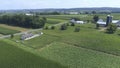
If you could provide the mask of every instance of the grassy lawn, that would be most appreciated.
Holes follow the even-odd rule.
[[[10,29],[2,27],[0,27],[0,34],[7,35],[17,33],[21,31],[19,31]]]
[[[3,68],[65,68],[67,67],[63,66],[56,62],[49,60],[45,58],[43,58],[34,54],[31,53],[23,50],[17,47],[17,46],[10,43],[8,44],[9,43],[5,41],[1,41],[0,39],[0,67]]]

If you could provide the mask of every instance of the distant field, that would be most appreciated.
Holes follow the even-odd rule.
[[[11,34],[12,34],[20,32],[20,31],[10,29],[2,27],[0,27],[0,34],[6,35]]]
[[[5,42],[0,40],[0,68],[66,68],[66,67],[61,65],[56,62],[49,60],[45,58],[43,58],[39,56],[33,54],[29,52],[27,52],[17,47],[15,47],[17,46],[10,43],[8,45],[8,42]]]
[[[70,20],[72,18],[76,17],[81,19],[82,20],[91,20],[92,18],[92,16],[90,15],[43,15],[43,17],[45,17],[55,19],[66,20]]]
[[[13,30],[15,30],[23,32],[29,30],[26,28],[19,27],[6,25],[4,24],[0,24],[0,27],[7,28]]]
[[[47,22],[45,26],[50,26],[61,23],[66,21],[67,20],[55,19],[51,18],[47,18]]]
[[[97,16],[100,16],[98,17],[103,19],[106,20],[106,16],[110,14],[96,14],[92,15],[94,14],[81,14],[79,15],[42,15],[40,16],[45,17],[55,19],[67,20],[71,20],[69,19],[76,17],[81,19],[82,20],[92,20],[94,15],[99,15]],[[117,20],[115,19],[120,20],[120,13],[114,13],[109,15],[112,15],[114,20]]]

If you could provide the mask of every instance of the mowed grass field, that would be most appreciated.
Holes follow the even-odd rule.
[[[17,47],[18,44],[11,44],[11,42],[7,41],[0,40],[0,68],[68,68],[64,66],[63,66],[60,64],[56,62],[49,60],[45,58],[43,58],[39,56],[26,51]]]
[[[21,32],[19,31],[10,29],[2,27],[0,27],[0,34],[6,35],[13,34]]]

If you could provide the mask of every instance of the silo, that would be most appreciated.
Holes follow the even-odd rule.
[[[108,24],[111,23],[112,21],[113,16],[108,15],[107,18],[106,22],[106,26],[110,25]]]

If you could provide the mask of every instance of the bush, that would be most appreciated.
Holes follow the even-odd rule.
[[[11,37],[12,40],[14,38],[14,34],[11,34],[10,38]]]
[[[54,28],[55,30],[55,26],[51,26],[52,31]]]
[[[75,26],[75,23],[71,23],[71,26]]]
[[[96,29],[99,29],[99,24],[96,24]]]
[[[80,31],[80,27],[76,27],[74,32],[79,32]]]
[[[45,28],[46,30],[49,29],[47,25]]]
[[[111,34],[115,33],[116,29],[117,31],[117,26],[114,24],[110,23],[107,28],[106,31],[107,33]]]
[[[68,26],[69,26],[69,23],[65,24]]]
[[[62,24],[64,25],[61,25],[60,30],[66,30],[67,29],[67,25],[66,24]]]

